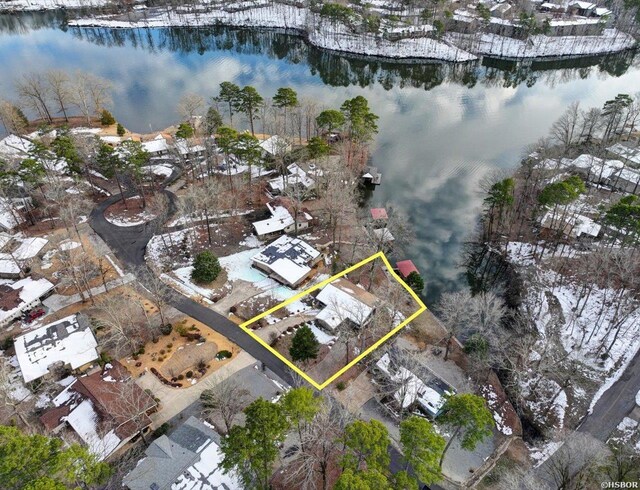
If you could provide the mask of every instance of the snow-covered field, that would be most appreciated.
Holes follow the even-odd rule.
[[[179,26],[202,26],[219,24],[243,27],[276,28],[292,30],[302,34],[316,47],[355,54],[404,59],[435,59],[460,62],[477,59],[478,54],[512,58],[525,58],[586,55],[619,51],[632,47],[635,43],[632,37],[613,29],[606,29],[601,36],[552,36],[536,35],[525,41],[492,34],[484,34],[477,36],[455,33],[448,33],[440,40],[430,37],[405,38],[395,41],[391,41],[379,35],[367,34],[353,34],[342,24],[329,21],[306,9],[288,5],[253,2],[229,4],[215,10],[206,7],[195,9],[177,9],[173,11],[164,11],[149,9],[137,12],[131,17],[98,16],[70,21],[70,25],[79,27],[98,26],[121,28],[133,28]]]

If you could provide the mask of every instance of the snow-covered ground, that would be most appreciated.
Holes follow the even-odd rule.
[[[13,12],[22,11],[27,11],[50,10],[65,8],[71,9],[75,8],[92,7],[100,7],[111,3],[111,0],[11,0],[9,1],[0,1],[0,11],[9,11]]]
[[[560,276],[546,264],[553,258],[548,250],[540,260],[543,245],[539,244],[535,259],[533,253],[536,247],[530,244],[513,242],[508,245],[509,261],[520,268],[529,277],[524,299],[526,307],[532,316],[541,338],[536,347],[542,352],[549,339],[568,355],[569,359],[577,361],[587,376],[596,382],[599,386],[589,403],[591,410],[605,391],[617,381],[640,349],[640,304],[631,294],[590,284],[588,295],[582,283],[570,278]],[[553,380],[546,378],[540,382],[533,401],[528,402],[535,418],[544,414],[557,416],[559,428],[568,405],[566,392]],[[575,257],[583,253],[567,247],[555,256]],[[584,391],[577,385],[572,387],[575,396],[583,397]],[[523,386],[523,392],[527,395],[528,386]]]
[[[636,43],[630,36],[613,29],[606,29],[601,36],[532,36],[526,41],[491,34],[471,35],[448,32],[441,40],[431,37],[403,38],[393,42],[379,35],[369,34],[353,34],[342,24],[330,21],[306,9],[288,5],[253,2],[233,3],[214,10],[205,7],[193,9],[181,8],[170,11],[147,9],[130,17],[97,16],[69,21],[71,25],[80,27],[97,26],[124,28],[134,28],[176,26],[200,26],[220,24],[233,26],[288,29],[304,34],[310,43],[321,48],[363,55],[407,59],[436,59],[459,62],[477,59],[477,54],[511,58],[525,58],[586,55],[619,51],[632,47]]]
[[[140,225],[155,219],[157,216],[147,209],[139,209],[138,211],[127,216],[117,216],[105,212],[105,219],[112,224],[123,227],[128,227]],[[136,196],[127,199],[128,204],[131,208],[137,206],[137,201],[142,198]]]

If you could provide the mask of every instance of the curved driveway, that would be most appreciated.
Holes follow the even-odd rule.
[[[105,219],[104,212],[109,206],[120,199],[120,195],[114,195],[97,205],[90,214],[89,223],[93,229],[109,246],[120,261],[126,266],[139,271],[146,268],[145,257],[146,246],[153,235],[159,230],[162,225],[157,219],[141,225],[123,227],[112,224]],[[274,373],[289,384],[293,382],[292,371],[279,359],[267,349],[257,342],[236,324],[224,316],[181,294],[175,294],[173,290],[167,292],[166,301],[175,308],[201,322],[232,341],[255,358],[259,360]],[[165,190],[165,192],[173,205],[175,195]],[[138,279],[144,284],[145,280],[144,274],[138,274]],[[127,192],[125,196],[133,196],[135,192]]]

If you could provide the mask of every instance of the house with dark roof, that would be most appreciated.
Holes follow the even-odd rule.
[[[145,456],[123,480],[123,485],[130,490],[163,490],[167,489],[194,490],[238,490],[243,488],[233,472],[225,474],[220,466],[223,457],[220,448],[220,436],[207,424],[192,416],[170,434],[161,436],[150,444],[145,451]]]
[[[105,364],[103,369],[87,376],[78,377],[53,399],[52,406],[39,418],[46,429],[55,433],[70,427],[75,433],[99,459],[104,459],[140,433],[147,431],[152,422],[149,415],[156,410],[157,404],[154,399],[134,382],[126,368],[116,361]]]
[[[303,240],[283,235],[269,245],[252,259],[253,266],[263,271],[276,280],[291,287],[296,287],[313,274],[313,267],[322,259],[322,254],[312,246]]]

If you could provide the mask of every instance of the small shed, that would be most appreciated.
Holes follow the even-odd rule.
[[[385,208],[371,208],[370,211],[371,216],[373,220],[385,220],[385,222],[388,218],[388,216]]]
[[[396,263],[396,267],[399,272],[401,277],[405,279],[413,272],[420,274],[417,268],[411,260],[404,260]]]

